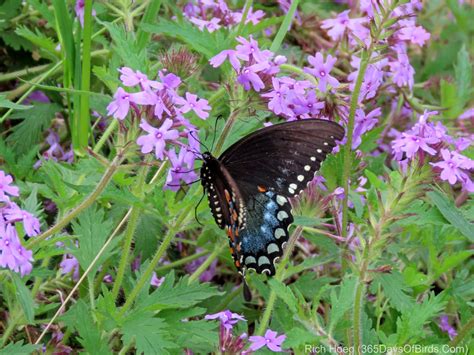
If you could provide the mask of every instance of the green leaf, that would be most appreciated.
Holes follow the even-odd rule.
[[[91,310],[81,298],[69,310],[66,314],[61,317],[68,327],[76,329],[80,336],[79,341],[85,349],[87,351],[91,354],[109,354],[111,353],[107,345],[107,341],[101,337],[101,333],[95,323],[91,313]]]
[[[397,321],[398,345],[406,344],[408,340],[413,339],[415,340],[424,335],[423,328],[424,324],[429,320],[437,316],[444,308],[446,304],[443,293],[439,294],[435,296],[433,292],[420,304],[416,304],[403,312],[401,317]]]
[[[339,322],[347,311],[353,307],[354,301],[354,292],[356,285],[356,281],[357,281],[355,277],[345,277],[341,285],[339,293],[337,296],[333,289],[330,296],[332,308],[330,315],[329,330],[330,334],[334,328]]]
[[[10,116],[11,119],[24,119],[21,123],[15,126],[12,133],[7,137],[7,143],[11,144],[17,153],[22,154],[28,152],[32,146],[38,144],[42,137],[42,133],[49,127],[57,112],[62,108],[56,104],[35,102],[32,109],[15,113]]]
[[[27,110],[32,108],[34,106],[29,105],[25,105],[17,104],[12,102],[6,98],[6,95],[0,95],[0,107],[17,110]]]
[[[144,24],[140,27],[146,31],[159,34],[164,34],[170,37],[178,39],[189,45],[189,46],[209,59],[223,50],[231,46],[226,39],[223,30],[218,30],[210,34],[207,30],[202,31],[188,21],[171,21],[163,18],[159,18],[157,24]]]
[[[126,347],[134,342],[138,354],[166,354],[170,353],[165,349],[178,348],[178,345],[171,341],[171,335],[166,329],[167,327],[165,322],[161,319],[153,317],[153,313],[143,312],[136,312],[126,319],[121,329],[122,335],[122,340]]]
[[[271,278],[268,283],[273,291],[277,294],[278,298],[282,299],[286,304],[289,308],[292,313],[296,315],[298,309],[297,300],[290,287],[275,279],[275,278]]]
[[[460,212],[451,201],[448,200],[448,197],[435,190],[427,193],[428,196],[435,205],[446,219],[465,236],[472,242],[474,242],[474,226],[466,220],[464,216]]]
[[[85,270],[92,262],[110,234],[113,225],[112,220],[106,219],[103,211],[92,206],[80,214],[78,218],[78,221],[73,223],[73,231],[78,237],[79,243],[79,247],[73,247],[72,254],[78,259],[80,266]],[[109,246],[96,263],[95,267],[91,271],[89,275],[93,277],[98,268],[111,254],[113,246]]]
[[[23,345],[23,340],[20,340],[19,342],[13,343],[8,344],[7,346],[2,349],[0,349],[0,355],[25,354],[32,354],[35,350],[39,350],[42,346],[41,344],[36,345],[28,344]]]
[[[195,305],[204,300],[217,295],[221,295],[222,293],[208,283],[198,283],[196,282],[188,284],[189,277],[187,276],[180,279],[174,284],[175,279],[173,271],[165,276],[165,280],[164,283],[141,302],[137,307],[153,310],[158,310],[170,308],[187,308]]]
[[[392,272],[391,274],[381,274],[377,276],[375,280],[379,282],[382,286],[385,295],[390,301],[390,302],[397,310],[402,311],[409,309],[414,306],[414,302],[411,297],[407,295],[409,288],[404,281],[403,277],[400,273],[396,272]]]
[[[57,44],[52,38],[48,37],[36,27],[35,32],[34,32],[26,27],[22,26],[15,30],[16,34],[28,40],[36,46],[42,50],[50,53],[47,56],[48,58],[53,59],[57,58],[57,54],[56,50]]]
[[[18,274],[11,272],[11,276],[15,287],[16,295],[18,302],[22,309],[26,319],[29,324],[32,324],[34,321],[35,310],[34,312],[35,304],[33,298],[30,291],[26,286]]]
[[[455,66],[455,74],[457,90],[457,102],[455,115],[458,116],[462,111],[466,104],[472,96],[473,90],[471,83],[472,83],[473,76],[472,63],[470,59],[469,54],[466,49],[465,45],[459,50],[457,58],[457,62]]]

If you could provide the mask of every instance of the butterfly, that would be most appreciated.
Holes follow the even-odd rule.
[[[202,185],[208,197],[209,205],[216,223],[220,228],[225,230],[229,239],[230,250],[238,272],[244,276],[247,269],[252,269],[259,273],[265,273],[271,276],[275,274],[275,263],[283,254],[283,249],[288,239],[288,229],[293,221],[290,199],[302,192],[314,176],[327,156],[344,136],[344,130],[338,123],[317,119],[306,119],[277,124],[260,129],[244,137],[232,145],[218,159],[208,152],[202,154],[203,164],[200,171]]]

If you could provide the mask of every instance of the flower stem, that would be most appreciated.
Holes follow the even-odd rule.
[[[130,253],[131,246],[133,238],[140,216],[142,212],[142,208],[137,205],[132,207],[130,218],[127,224],[127,228],[125,232],[124,243],[122,248],[123,252],[122,252],[116,277],[112,291],[112,297],[116,299],[120,290],[125,273],[125,270],[128,264]],[[140,170],[138,175],[137,184],[135,189],[135,193],[138,198],[141,199],[143,198],[143,187],[145,180],[147,174],[149,170],[149,166],[145,165]]]
[[[302,232],[303,228],[299,225],[294,231],[290,237],[284,253],[283,257],[281,261],[277,267],[275,278],[278,281],[283,281],[285,277],[285,269],[289,259],[289,257],[293,250],[296,242]],[[268,326],[270,318],[271,317],[276,300],[276,292],[272,289],[270,293],[264,313],[262,316],[256,335],[262,336],[266,330]]]
[[[221,253],[224,249],[225,248],[225,244],[221,243],[222,244],[216,244],[216,245],[213,251],[208,257],[198,268],[190,277],[188,281],[188,284],[190,284],[198,279],[200,276]]]
[[[89,196],[76,207],[67,214],[59,221],[56,224],[40,235],[29,240],[26,245],[29,250],[50,236],[62,230],[66,226],[79,214],[95,202],[95,201],[108,185],[124,158],[125,148],[118,153],[107,169],[96,187]]]

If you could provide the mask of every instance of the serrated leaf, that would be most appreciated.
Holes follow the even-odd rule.
[[[60,111],[61,107],[56,104],[34,102],[32,109],[14,113],[9,117],[12,119],[23,119],[22,122],[14,127],[12,132],[6,140],[8,144],[12,145],[17,153],[20,154],[24,153],[31,149],[32,146],[38,144],[42,138],[42,134],[50,125],[55,116],[56,112]]]
[[[91,310],[82,299],[79,299],[61,318],[69,327],[77,330],[80,336],[79,341],[85,349],[87,351],[92,354],[109,354],[111,353],[107,346],[107,341],[101,337],[101,333],[98,328],[92,317]]]
[[[452,202],[448,200],[448,197],[435,190],[427,193],[427,194],[430,199],[435,205],[446,219],[448,221],[473,243],[474,241],[474,226],[465,219],[465,218],[459,211]]]
[[[141,312],[136,312],[126,319],[121,328],[122,340],[125,346],[130,345],[133,341],[135,344],[136,352],[139,354],[168,354],[167,349],[174,348],[178,348],[178,345],[171,341],[171,336],[167,329],[166,323],[161,319],[153,317],[153,313]]]
[[[273,291],[277,294],[277,297],[281,299],[288,306],[290,310],[293,314],[297,313],[298,307],[297,300],[290,287],[275,279],[275,278],[271,278],[268,283]]]
[[[202,31],[188,21],[171,21],[163,18],[159,18],[157,24],[144,24],[140,27],[145,31],[160,34],[164,34],[173,38],[179,39],[189,45],[189,46],[209,59],[223,50],[228,48],[230,45],[226,40],[223,30],[219,30],[209,34],[208,30]]]
[[[454,113],[459,115],[471,96],[473,90],[471,85],[473,78],[472,62],[471,61],[468,53],[465,46],[463,46],[458,53],[457,60],[455,67],[455,74],[457,90],[457,94],[458,98],[456,107],[458,111]]]
[[[50,53],[49,58],[53,59],[57,57],[56,50],[57,45],[53,39],[47,36],[36,28],[34,32],[26,27],[22,26],[15,30],[16,34],[28,40],[36,46],[42,50],[44,50]]]
[[[379,282],[382,286],[385,295],[390,301],[390,302],[397,310],[402,311],[406,310],[410,308],[414,305],[414,301],[407,293],[409,290],[409,288],[404,281],[403,277],[400,273],[396,272],[392,272],[391,274],[381,274],[377,276],[375,280]]]
[[[0,95],[0,107],[17,110],[27,110],[32,108],[34,106],[28,105],[23,105],[15,103],[11,101],[6,98],[6,95]]]
[[[430,293],[428,297],[420,304],[416,304],[403,312],[401,317],[397,321],[398,345],[406,344],[409,339],[416,339],[424,334],[422,330],[425,323],[432,318],[436,317],[444,308],[446,303],[444,299],[444,294],[442,293],[435,296],[434,293]]]
[[[15,287],[15,292],[18,302],[22,309],[26,319],[29,324],[32,324],[34,321],[35,310],[34,312],[35,305],[34,300],[31,294],[31,291],[27,288],[22,280],[18,274],[11,272],[11,276]]]
[[[199,283],[195,282],[188,284],[189,277],[187,276],[180,279],[174,284],[175,278],[173,272],[165,276],[165,280],[163,284],[142,301],[143,302],[136,307],[152,310],[158,310],[172,308],[178,308],[176,309],[187,308],[193,306],[204,300],[214,296],[223,294],[208,283]]]
[[[111,219],[105,219],[104,211],[93,206],[80,213],[78,221],[73,223],[73,230],[79,241],[79,247],[74,247],[71,252],[78,260],[82,268],[86,269],[92,262],[110,234],[113,225]],[[89,274],[90,277],[93,277],[95,273],[104,260],[110,256],[113,246],[109,246],[96,263]]]
[[[8,344],[7,346],[2,349],[0,349],[0,355],[25,354],[32,354],[35,350],[39,350],[42,346],[41,344],[36,345],[28,344],[23,345],[24,341],[20,340],[19,342],[13,343]]]
[[[339,289],[339,293],[337,296],[334,290],[330,294],[332,308],[331,309],[329,327],[329,333],[331,333],[334,328],[342,318],[347,311],[353,307],[354,301],[354,292],[356,285],[357,279],[354,277],[346,277],[341,284]]]

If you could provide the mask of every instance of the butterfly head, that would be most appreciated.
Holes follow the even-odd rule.
[[[202,159],[205,161],[209,161],[213,159],[213,157],[211,153],[207,151],[203,153],[202,154]]]

